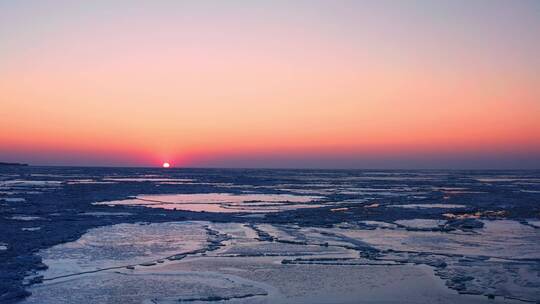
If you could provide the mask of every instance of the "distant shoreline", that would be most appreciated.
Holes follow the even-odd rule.
[[[28,164],[22,163],[12,163],[4,162],[0,162],[0,166],[29,166]]]

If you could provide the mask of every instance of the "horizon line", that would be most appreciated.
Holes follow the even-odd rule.
[[[417,168],[364,168],[357,167],[353,168],[340,168],[318,167],[217,167],[207,166],[209,167],[201,166],[173,166],[169,168],[164,168],[160,166],[130,165],[64,165],[58,164],[44,165],[24,163],[26,167],[57,167],[92,168],[125,168],[156,169],[160,169],[164,171],[179,169],[203,169],[226,170],[306,170],[329,171],[347,171],[360,170],[365,171],[369,170],[386,171],[408,171],[412,170],[423,171],[441,171],[439,170],[448,171],[540,171],[540,168],[506,168],[502,169],[494,168]],[[4,166],[7,167],[20,167],[18,166]]]

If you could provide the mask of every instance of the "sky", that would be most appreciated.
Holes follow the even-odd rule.
[[[98,0],[94,1],[0,0],[0,161],[26,162],[37,165],[158,166],[167,160],[174,167],[371,168],[540,169],[540,2],[535,0],[471,0],[273,1],[170,0],[138,1]]]

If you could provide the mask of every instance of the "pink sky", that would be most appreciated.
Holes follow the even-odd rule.
[[[303,167],[400,167],[400,160],[422,167],[474,167],[474,160],[483,160],[482,167],[532,167],[540,165],[540,50],[540,8],[536,1],[459,1],[439,2],[345,1],[337,3],[322,1],[275,2],[165,1],[132,2],[128,1],[44,1],[0,4],[0,106],[0,160],[31,162],[36,164],[93,165],[155,165],[167,160],[177,166],[207,166],[290,167],[296,163]]]

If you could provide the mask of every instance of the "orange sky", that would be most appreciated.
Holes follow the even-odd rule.
[[[328,162],[322,167],[332,167],[332,156],[398,158],[403,155],[428,154],[448,155],[473,154],[479,157],[495,152],[503,156],[534,155],[540,152],[540,48],[537,34],[540,27],[540,10],[534,1],[480,1],[470,6],[465,2],[443,5],[431,5],[429,1],[396,5],[386,1],[344,2],[342,6],[321,2],[258,4],[239,1],[227,6],[214,1],[181,5],[172,0],[141,4],[121,1],[88,3],[53,1],[49,3],[0,4],[0,41],[6,44],[0,48],[0,159],[27,161],[40,164],[151,165],[165,161],[184,166],[228,166],[227,159],[249,155],[262,157],[246,166],[265,166],[264,158],[305,155]]]

